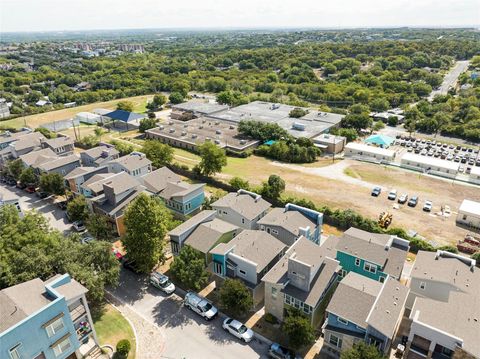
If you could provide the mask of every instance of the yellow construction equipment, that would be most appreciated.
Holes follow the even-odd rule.
[[[387,229],[391,223],[393,218],[393,214],[389,212],[382,212],[379,216],[378,223],[381,228]]]

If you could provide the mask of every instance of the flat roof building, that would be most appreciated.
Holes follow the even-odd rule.
[[[464,199],[461,204],[459,208],[458,213],[456,220],[457,223],[476,229],[480,229],[480,202]]]
[[[396,155],[395,151],[361,143],[353,142],[349,142],[345,147],[345,156],[357,159],[367,160],[377,162],[390,162],[394,160]]]
[[[330,134],[322,134],[312,139],[316,147],[318,147],[324,152],[328,154],[335,154],[339,153],[343,151],[346,144],[346,138],[342,136],[338,136]]]
[[[428,156],[419,155],[419,154],[406,153],[401,159],[401,166],[408,169],[411,169],[450,178],[455,178],[458,172],[459,163],[457,163]]]
[[[210,118],[203,117],[187,121],[172,120],[155,128],[146,131],[146,137],[150,139],[157,139],[164,143],[174,146],[196,151],[196,147],[206,142],[212,142],[220,147],[232,150],[238,152],[244,151],[259,144],[259,141],[239,135],[237,125]]]
[[[175,116],[179,116],[186,112],[192,113],[193,115],[200,116],[208,115],[222,111],[226,110],[230,107],[228,105],[224,105],[213,102],[204,101],[198,100],[192,100],[180,104],[172,105],[172,118],[176,118]]]

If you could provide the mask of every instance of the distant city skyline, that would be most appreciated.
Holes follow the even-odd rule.
[[[79,0],[75,2],[68,2],[64,0],[0,0],[0,32],[17,32],[135,29],[198,29],[323,28],[411,27],[477,27],[480,23],[480,0],[415,0],[382,0],[340,0],[327,2],[315,0],[258,0],[228,1],[204,0],[200,2],[191,0],[181,0],[173,2],[150,0],[127,1],[123,0]]]

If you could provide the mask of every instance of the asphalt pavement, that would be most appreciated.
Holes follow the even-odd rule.
[[[181,359],[196,358],[214,358],[223,359],[230,358],[234,359],[241,358],[267,358],[268,345],[256,339],[247,344],[241,341],[224,331],[222,327],[223,319],[219,316],[211,321],[207,321],[182,305],[182,297],[175,293],[169,296],[159,290],[148,285],[148,277],[141,275],[137,275],[129,271],[122,270],[118,287],[108,291],[120,302],[129,306],[129,308],[146,320],[156,325],[162,333],[165,343],[156,343],[163,346],[162,358],[177,358]]]
[[[460,74],[467,70],[469,65],[468,59],[463,61],[457,61],[455,64],[444,77],[444,79],[438,90],[433,90],[428,99],[431,101],[437,95],[446,95],[450,87],[455,87],[457,83],[458,78]]]

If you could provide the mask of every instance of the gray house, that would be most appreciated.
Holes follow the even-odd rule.
[[[59,136],[59,137],[48,139],[42,140],[41,143],[42,148],[49,148],[58,155],[66,155],[73,154],[74,150],[74,140],[67,136]]]
[[[245,229],[256,229],[258,220],[264,217],[271,206],[269,202],[265,201],[261,196],[255,193],[240,189],[235,193],[229,193],[212,204],[212,208],[216,211],[219,218]]]
[[[31,166],[36,170],[37,174],[46,173],[58,173],[63,176],[69,173],[76,168],[80,166],[80,158],[76,155],[73,154],[64,156],[54,157],[37,165]]]
[[[143,176],[151,172],[152,168],[151,161],[146,158],[145,154],[138,152],[133,152],[127,155],[113,160],[108,163],[109,171],[115,173],[125,172],[134,177],[138,178]]]
[[[287,248],[285,244],[271,235],[263,231],[253,230],[244,230],[227,243],[220,243],[210,251],[213,260],[212,265],[213,272],[222,278],[237,278],[244,282],[252,292],[253,298],[255,303],[260,303],[264,298],[264,284],[261,280],[266,273],[282,258]]]
[[[83,166],[89,166],[98,167],[119,158],[119,151],[113,146],[106,145],[102,145],[87,150],[80,153],[81,161]]]
[[[73,170],[67,174],[64,178],[67,186],[72,192],[79,194],[81,193],[81,187],[85,182],[89,180],[93,177],[98,174],[106,174],[108,171],[108,167],[104,166],[102,167],[78,167]]]

